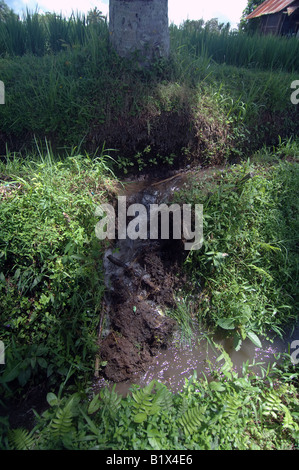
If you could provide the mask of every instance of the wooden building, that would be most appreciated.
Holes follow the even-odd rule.
[[[299,0],[287,1],[289,0],[265,0],[261,5],[256,8],[253,12],[246,17],[247,20],[252,20],[258,23],[258,30],[263,34],[269,34],[291,36],[299,36]]]

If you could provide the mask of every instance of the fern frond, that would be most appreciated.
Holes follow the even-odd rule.
[[[162,397],[153,393],[152,392],[153,388],[156,382],[152,380],[147,386],[139,390],[132,392],[132,396],[134,400],[133,405],[135,409],[134,422],[140,423],[146,420],[149,415],[157,414],[160,409],[160,405],[159,400]]]
[[[285,413],[283,421],[283,427],[284,429],[289,428],[292,432],[293,430],[297,432],[299,431],[299,425],[294,421],[290,411],[285,405],[284,407],[284,411]]]
[[[200,406],[196,406],[186,411],[183,416],[179,419],[179,424],[182,426],[185,433],[188,436],[198,431],[199,426],[200,427],[203,415],[202,408],[198,407]]]
[[[271,416],[277,419],[277,415],[281,410],[282,412],[283,405],[279,397],[275,392],[270,392],[265,398],[265,400],[262,406],[263,410],[262,412],[264,416]]]
[[[158,382],[157,386],[157,390],[155,398],[155,403],[165,410],[167,411],[171,409],[173,404],[173,395],[170,391],[164,384]]]
[[[100,393],[100,397],[103,405],[103,411],[107,410],[111,416],[115,416],[116,413],[120,407],[122,399],[121,395],[120,395],[116,392],[115,391],[115,385],[114,385],[111,391],[106,388],[102,389]]]
[[[223,415],[226,416],[234,417],[242,410],[243,402],[238,396],[237,394],[232,395],[234,396],[229,396],[226,398],[224,407],[223,411]]]
[[[34,446],[34,439],[31,433],[27,430],[22,428],[18,428],[18,429],[9,430],[8,433],[8,440],[10,445],[13,450],[32,450]]]
[[[188,409],[188,399],[184,396],[182,400],[182,401],[178,407],[178,417],[182,417],[186,412]]]
[[[72,429],[72,420],[73,416],[72,407],[73,404],[71,399],[64,407],[57,410],[55,418],[51,421],[51,427],[54,439],[63,439]]]

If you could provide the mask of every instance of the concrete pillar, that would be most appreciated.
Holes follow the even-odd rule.
[[[146,61],[154,59],[156,57],[167,57],[169,53],[168,5],[168,0],[110,0],[109,9],[109,22],[110,38],[112,45],[120,56],[127,57],[138,50]]]

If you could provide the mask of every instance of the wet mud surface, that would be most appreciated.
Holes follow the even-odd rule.
[[[133,376],[144,373],[160,350],[167,349],[176,328],[176,322],[164,314],[165,310],[175,307],[175,292],[185,281],[184,276],[180,273],[183,260],[186,254],[182,240],[127,240],[118,240],[117,244],[106,251],[104,262],[107,292],[105,301],[106,307],[106,331],[99,341],[100,357],[106,364],[101,373],[106,380],[116,383],[130,380]],[[168,198],[176,188],[176,177],[167,182],[169,187],[158,188],[154,185],[140,191],[129,195],[127,204],[139,202],[147,206],[152,203],[161,202],[161,196]]]
[[[160,349],[166,349],[176,326],[175,321],[163,314],[164,310],[175,306],[174,293],[181,282],[176,275],[180,268],[177,260],[169,260],[170,252],[159,245],[142,250],[138,258],[126,268],[119,267],[118,273],[111,276],[110,292],[108,296],[109,312],[109,334],[100,342],[100,351],[101,359],[107,362],[104,372],[105,379],[115,382],[121,382],[132,378],[137,371],[144,372],[146,368]]]

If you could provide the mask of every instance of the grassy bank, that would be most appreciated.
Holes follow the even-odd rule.
[[[114,180],[109,179],[104,153],[95,159],[80,155],[70,156],[62,162],[57,160],[49,153],[45,156],[34,156],[23,161],[13,156],[7,156],[6,162],[0,165],[1,185],[1,223],[0,262],[1,282],[0,286],[1,324],[1,339],[6,346],[5,353],[6,366],[1,375],[1,383],[8,395],[19,395],[28,384],[32,386],[46,380],[53,384],[67,375],[70,365],[75,368],[78,380],[92,370],[96,350],[97,328],[104,287],[102,268],[103,247],[96,238],[94,230],[95,220],[94,212],[96,206],[112,196]]]
[[[72,148],[83,149],[92,154],[105,143],[106,148],[114,149],[114,156],[117,161],[115,171],[122,172],[156,171],[157,167],[176,168],[195,161],[207,164],[234,160],[242,155],[256,150],[264,144],[277,145],[279,136],[283,139],[294,137],[297,131],[298,108],[291,103],[291,83],[297,79],[297,66],[284,66],[283,59],[298,57],[289,49],[293,43],[281,39],[255,38],[259,43],[257,50],[267,50],[270,63],[264,61],[263,57],[253,63],[249,58],[242,60],[223,60],[215,55],[219,47],[213,44],[212,38],[223,44],[223,33],[237,43],[233,50],[245,51],[245,44],[253,50],[252,37],[202,29],[194,31],[188,22],[180,28],[171,27],[171,56],[169,60],[157,60],[150,68],[142,69],[136,56],[130,61],[119,58],[109,46],[108,27],[104,21],[93,23],[74,18],[67,23],[61,18],[56,18],[56,27],[64,39],[59,42],[61,48],[45,50],[40,54],[27,50],[21,55],[10,52],[3,53],[0,62],[0,78],[5,84],[6,105],[0,107],[0,155],[10,151],[34,151],[36,139],[42,149],[46,138],[56,153],[70,152]],[[281,67],[274,67],[271,61],[280,63]],[[262,46],[272,40],[271,48]],[[85,32],[82,37],[72,30]],[[48,36],[47,43],[55,42]],[[278,49],[283,51],[276,59]]]
[[[237,350],[241,348],[242,342],[247,336],[260,347],[259,335],[277,334],[283,335],[284,330],[298,318],[298,201],[297,189],[299,180],[298,163],[281,161],[277,151],[277,161],[273,164],[245,163],[240,166],[233,166],[227,171],[219,170],[205,177],[199,173],[177,197],[177,201],[193,204],[203,204],[204,212],[203,228],[204,240],[202,248],[191,252],[187,259],[186,268],[193,281],[197,294],[198,322],[225,330],[234,337],[234,345]],[[292,157],[292,150],[298,159],[298,144],[293,144],[289,150],[282,144],[280,150],[282,155]],[[259,155],[259,159],[268,154],[265,149]]]

